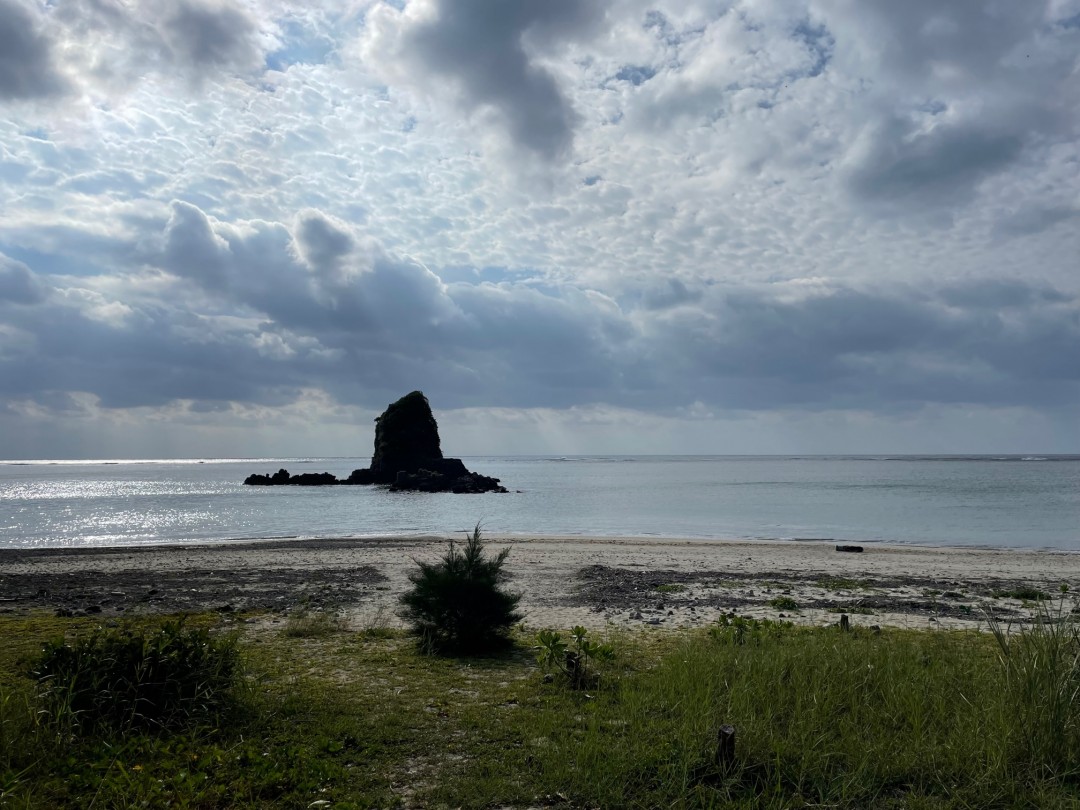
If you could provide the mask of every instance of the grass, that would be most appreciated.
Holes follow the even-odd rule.
[[[825,612],[837,614],[868,615],[875,615],[875,610],[864,606],[854,605],[847,605],[843,606],[838,606],[827,608]]]
[[[779,596],[768,601],[768,605],[779,610],[789,610],[794,611],[799,609],[798,603],[792,598],[788,596]]]
[[[654,590],[659,593],[680,593],[686,591],[687,589],[685,585],[678,583],[667,583],[655,587]]]
[[[991,594],[993,598],[1010,598],[1030,602],[1048,601],[1052,598],[1049,593],[1033,587],[1027,586],[1023,586],[1005,590],[995,590]]]
[[[857,590],[867,587],[868,581],[842,577],[825,577],[817,580],[815,584],[819,587],[825,590],[837,591],[848,590]]]
[[[88,621],[0,618],[0,807],[346,808],[404,806],[520,807],[558,803],[594,807],[831,807],[938,808],[1074,807],[1080,805],[1080,707],[1075,699],[1080,648],[1075,625],[1046,610],[1044,621],[1024,630],[994,634],[884,630],[880,635],[730,617],[710,632],[625,632],[601,638],[617,650],[599,690],[574,691],[559,679],[547,684],[535,661],[532,635],[515,635],[515,646],[495,658],[458,658],[423,655],[402,632],[378,638],[360,631],[298,637],[249,629],[239,642],[248,682],[239,711],[228,725],[186,728],[169,734],[134,733],[120,740],[59,738],[36,718],[33,690],[22,662],[58,631],[90,630]],[[717,731],[723,723],[736,727],[736,763],[726,770],[711,764]],[[216,635],[229,630],[229,617],[194,617]]]
[[[297,638],[323,638],[338,633],[344,632],[348,627],[344,617],[338,614],[319,611],[300,610],[289,618],[282,632],[288,637]]]

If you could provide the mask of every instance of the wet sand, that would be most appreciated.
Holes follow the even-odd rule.
[[[839,552],[831,542],[729,542],[648,538],[498,537],[490,539],[490,550],[510,547],[508,588],[521,592],[526,626],[565,628],[573,625],[672,628],[707,625],[726,613],[786,619],[805,624],[836,623],[839,611],[849,613],[853,624],[910,627],[985,627],[989,613],[1014,624],[1032,619],[1043,593],[1054,610],[1073,608],[1072,594],[1080,591],[1080,554],[1065,552],[906,547],[866,544],[862,553]],[[445,537],[316,540],[110,549],[0,550],[0,615],[27,615],[38,610],[67,615],[117,616],[188,611],[257,612],[273,618],[302,609],[339,610],[353,625],[398,624],[397,603],[417,560],[435,560],[447,550]]]

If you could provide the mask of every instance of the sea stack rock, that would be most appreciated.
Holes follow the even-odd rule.
[[[450,492],[461,493],[507,492],[497,479],[469,471],[460,459],[442,457],[437,424],[427,399],[421,391],[413,391],[392,404],[376,420],[374,451],[370,467],[353,471],[347,479],[341,481],[329,473],[308,473],[291,476],[284,468],[272,475],[252,474],[243,483],[255,486],[296,485],[305,486],[385,484],[393,491]]]
[[[413,391],[390,405],[375,421],[374,450],[370,468],[375,483],[394,483],[399,471],[414,473],[421,469],[439,471],[444,461],[438,433],[438,426],[427,399],[421,391]]]
[[[506,492],[497,479],[470,472],[460,459],[444,458],[441,449],[437,423],[427,399],[421,391],[413,391],[390,405],[376,420],[374,449],[370,468],[353,471],[345,483],[366,484],[390,484],[391,491],[410,490],[430,492],[448,491],[461,493]]]

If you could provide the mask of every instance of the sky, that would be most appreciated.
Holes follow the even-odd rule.
[[[0,458],[77,458],[369,454],[375,416],[400,395],[421,388],[435,407],[447,453],[1080,453],[1080,0],[331,0],[0,0]]]

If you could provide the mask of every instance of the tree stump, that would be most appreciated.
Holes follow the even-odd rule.
[[[735,762],[735,728],[730,725],[726,724],[721,726],[718,732],[717,747],[714,760],[716,765],[723,769],[727,769],[733,766]]]
[[[846,632],[850,630],[850,620],[848,614],[841,614],[839,622],[840,629]]]

